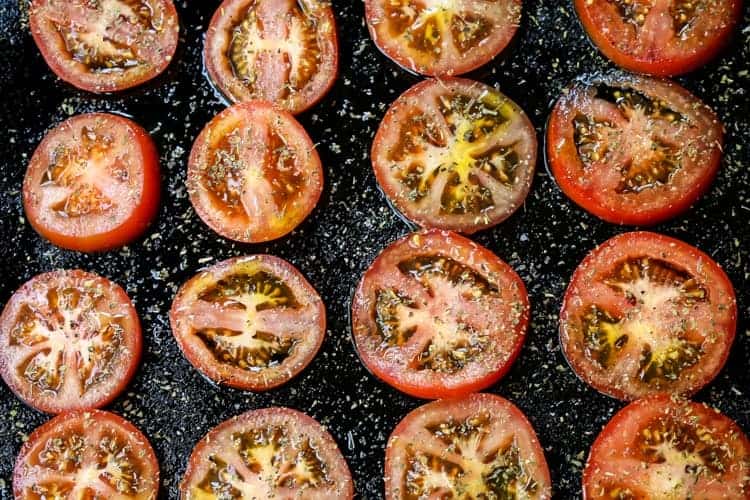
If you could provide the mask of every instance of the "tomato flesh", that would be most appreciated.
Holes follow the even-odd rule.
[[[385,477],[386,500],[433,498],[517,498],[542,500],[551,498],[551,480],[542,448],[530,423],[516,406],[501,397],[489,394],[473,394],[464,398],[431,402],[418,408],[407,415],[392,432],[386,448]]]
[[[563,192],[582,208],[609,222],[634,225],[655,224],[676,216],[688,209],[709,187],[718,170],[722,156],[723,128],[713,111],[686,90],[671,82],[616,72],[602,76],[586,77],[576,82],[557,102],[549,119],[547,133],[547,157],[550,168]]]
[[[374,42],[385,55],[407,70],[430,76],[446,76],[463,74],[486,64],[500,53],[511,41],[521,20],[521,0],[365,0],[367,24]]]
[[[122,391],[134,374],[141,355],[141,330],[136,311],[122,288],[103,277],[82,271],[57,271],[36,276],[16,291],[6,305],[0,318],[0,374],[17,396],[36,409],[49,413],[95,408],[106,405]]]
[[[225,0],[218,8],[208,29],[204,57],[208,74],[221,93],[234,103],[258,99],[273,102],[294,114],[301,113],[319,101],[334,84],[338,69],[338,43],[334,16],[330,3],[319,0]]]
[[[24,178],[23,191],[24,210],[30,223],[38,233],[59,247],[87,252],[108,250],[129,243],[141,235],[152,221],[158,209],[160,186],[159,157],[153,142],[147,132],[130,120],[116,115],[94,113],[76,116],[66,121],[48,133],[33,155]]]
[[[112,92],[133,87],[152,79],[164,71],[171,61],[178,43],[179,27],[176,10],[171,0],[33,0],[30,12],[31,32],[47,64],[62,79],[81,89],[93,92]]]
[[[194,448],[184,477],[180,485],[181,497],[188,500],[259,498],[315,498],[335,500],[353,499],[353,483],[347,464],[333,439],[318,422],[303,413],[285,408],[268,408],[248,412],[228,420],[211,430]]]
[[[741,0],[575,0],[575,7],[586,31],[604,55],[622,67],[635,72],[664,76],[683,74],[698,68],[716,55],[726,44],[741,15]]]
[[[365,366],[381,380],[410,395],[423,398],[436,398],[457,396],[486,388],[502,378],[518,355],[524,340],[529,316],[529,303],[524,284],[511,268],[488,250],[454,233],[433,230],[410,235],[392,244],[381,253],[366,272],[355,294],[352,309],[353,335],[357,350]]]
[[[601,432],[592,447],[584,473],[584,500],[605,499],[630,500],[652,498],[668,499],[687,498],[702,500],[725,498],[750,498],[750,441],[734,421],[708,406],[663,395],[657,395],[636,401],[617,413]]]
[[[326,321],[324,305],[316,291],[292,265],[276,257],[262,255],[227,260],[208,268],[186,283],[177,294],[170,312],[172,330],[182,350],[193,365],[212,380],[246,390],[267,390],[285,383],[304,369],[311,361],[319,349],[325,336]]]
[[[609,240],[590,253],[577,269],[566,292],[561,313],[560,334],[564,353],[575,372],[585,381],[606,394],[628,400],[659,392],[691,395],[714,379],[725,363],[735,335],[737,310],[735,294],[727,276],[709,256],[678,240],[652,233],[635,232],[622,234]]]
[[[422,82],[407,91],[388,110],[376,135],[372,150],[372,162],[378,182],[398,210],[423,227],[439,228],[471,233],[499,224],[521,206],[529,191],[535,170],[537,147],[535,130],[525,113],[513,102],[494,88],[466,79],[447,78]]]

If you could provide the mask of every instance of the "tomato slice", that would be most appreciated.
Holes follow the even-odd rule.
[[[498,55],[511,41],[521,21],[522,0],[365,0],[366,19],[373,41],[385,55],[407,70],[426,75],[437,76],[460,75],[484,65]]]
[[[23,190],[24,209],[31,225],[40,235],[61,247],[85,252],[102,251],[122,246],[134,240],[143,233],[155,216],[158,209],[160,190],[159,158],[155,145],[146,131],[130,120],[119,116],[101,113],[77,115],[67,120],[49,132],[36,150],[30,162],[24,179]]]
[[[624,500],[651,499],[685,499],[702,500],[750,498],[750,441],[734,421],[709,406],[664,395],[657,395],[635,401],[618,412],[604,428],[593,444],[585,469],[583,484],[585,500],[608,499]]]
[[[385,500],[454,498],[479,499],[520,499],[539,500],[551,498],[551,480],[544,454],[533,428],[521,411],[506,399],[490,394],[473,394],[464,398],[431,402],[412,411],[400,422],[391,435],[386,448],[385,469]]]
[[[488,250],[457,234],[437,229],[409,235],[393,243],[380,254],[366,272],[355,293],[352,308],[353,336],[358,353],[365,366],[377,377],[401,391],[416,397],[431,399],[460,396],[489,387],[503,377],[519,354],[524,341],[529,319],[529,301],[523,282],[513,269]]]
[[[269,408],[247,412],[226,421],[214,428],[195,446],[180,486],[181,497],[187,500],[216,500],[230,498],[264,499],[279,498],[342,500],[352,499],[354,494],[352,478],[346,462],[332,436],[316,421],[303,413],[288,408]]]
[[[319,295],[296,268],[282,259],[267,255],[257,255],[227,260],[206,269],[187,282],[178,292],[170,312],[172,330],[182,350],[190,362],[211,380],[244,390],[263,391],[282,385],[298,374],[311,362],[323,342],[326,326],[325,307]]]
[[[655,224],[676,216],[688,209],[709,187],[717,172],[722,156],[723,126],[712,110],[689,92],[673,82],[616,72],[605,75],[582,77],[559,99],[552,112],[547,129],[547,157],[550,168],[563,192],[582,208],[607,221],[618,224],[645,225]]]
[[[657,392],[691,395],[714,379],[725,363],[735,336],[737,308],[734,290],[726,274],[708,255],[679,240],[648,232],[633,232],[614,237],[593,250],[578,267],[565,294],[560,319],[560,332],[563,351],[574,371],[586,382],[601,392],[620,399],[630,400]]]
[[[224,0],[213,16],[206,38],[204,53],[205,65],[211,80],[229,100],[236,103],[257,99],[273,102],[294,114],[301,113],[318,102],[333,87],[338,71],[338,44],[334,14],[329,2],[322,0]]]
[[[620,66],[635,72],[664,76],[683,74],[698,68],[714,57],[727,43],[741,16],[742,10],[742,0],[575,0],[575,6],[585,30],[604,55]]]
[[[57,416],[35,430],[21,449],[15,465],[13,477],[13,489],[16,500],[81,499],[156,500],[159,486],[159,468],[156,456],[146,437],[131,423],[113,413],[97,410],[72,412]]]
[[[416,85],[399,97],[386,114],[375,137],[371,156],[377,180],[395,207],[413,221],[424,227],[434,227],[470,233],[493,226],[503,221],[522,205],[530,189],[536,164],[537,144],[535,129],[525,113],[512,101],[492,87],[466,79],[449,78],[438,80],[427,80]]]
[[[158,76],[167,68],[176,50],[179,34],[179,24],[176,10],[171,0],[32,0],[29,19],[32,35],[46,62],[58,77],[83,90],[99,93],[119,91],[139,85]]]
[[[208,226],[225,238],[248,243],[264,242],[282,237],[292,231],[310,214],[320,198],[323,186],[323,172],[321,162],[314,145],[304,129],[290,114],[271,104],[260,100],[235,105],[223,111],[206,126],[195,142],[189,161],[187,184],[191,201],[197,213]]]
[[[141,353],[141,329],[137,314],[129,298],[121,287],[98,275],[78,270],[44,273],[33,278],[16,291],[6,305],[0,318],[0,374],[12,391],[27,404],[43,412],[54,413],[102,407],[112,401],[127,385],[137,369]]]

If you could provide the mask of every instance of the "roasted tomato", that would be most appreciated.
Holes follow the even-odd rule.
[[[283,384],[301,372],[311,361],[319,349],[325,336],[326,322],[325,307],[317,292],[290,263],[267,254],[226,260],[203,271],[183,285],[173,303],[170,314],[172,330],[184,354],[195,367],[213,381],[241,389],[257,391],[267,390]]]
[[[209,76],[220,92],[233,102],[242,102],[257,99],[273,102],[294,114],[301,113],[319,101],[335,83],[338,70],[338,44],[334,14],[329,2],[325,0],[224,0],[215,13],[208,29],[205,46],[204,59]]]
[[[6,305],[0,318],[0,375],[17,396],[36,409],[49,413],[60,413],[68,411],[101,407],[113,400],[126,386],[134,374],[140,360],[142,339],[140,324],[134,307],[123,289],[105,278],[83,271],[76,270],[51,272],[36,276],[17,290]]]
[[[524,201],[530,189],[536,164],[537,146],[535,129],[523,111],[512,101],[492,87],[465,79],[450,78],[420,82],[405,93],[388,110],[375,137],[371,157],[377,180],[390,200],[406,217],[424,227],[433,227],[470,233],[496,225],[511,215]]]
[[[529,318],[529,302],[525,287],[519,276],[509,266],[488,250],[457,234],[444,231],[432,230],[406,236],[385,249],[368,269],[355,293],[352,310],[353,336],[359,355],[366,367],[377,377],[396,388],[415,397],[433,399],[459,396],[486,388],[503,377],[519,354],[524,341]]]
[[[638,225],[658,223],[684,212],[708,189],[718,170],[722,154],[723,126],[711,109],[682,87],[672,82],[616,72],[604,76],[584,77],[577,82],[558,100],[549,119],[547,133],[547,157],[550,168],[563,192],[576,203],[591,213],[611,223]]]
[[[62,79],[81,89],[93,92],[112,92],[133,87],[152,79],[164,71],[172,59],[178,43],[179,25],[176,11],[171,0],[32,0],[29,19],[32,35],[49,67]]]
[[[23,199],[26,215],[33,228],[42,236],[60,247],[87,252],[108,250],[131,242],[143,233],[157,212],[160,192],[159,158],[155,145],[146,131],[127,118],[109,114],[94,113],[74,116],[49,132],[36,150],[29,164],[23,184]]]
[[[750,499],[750,442],[736,423],[716,410],[705,405],[665,395],[655,395],[632,403],[617,413],[604,428],[593,445],[584,472],[584,500],[690,499],[695,500]]]
[[[135,500],[156,500],[159,486],[159,468],[156,456],[146,437],[129,422],[114,414],[98,410],[67,413],[54,418],[34,431],[22,448],[16,462],[13,477],[13,489],[16,500],[98,499]]]
[[[734,290],[726,274],[709,256],[681,241],[654,233],[634,232],[614,237],[593,250],[577,268],[565,295],[561,313],[560,334],[564,354],[577,375],[601,392],[620,399],[630,400],[658,392],[691,395],[714,379],[725,363],[735,336],[737,309]]]
[[[387,445],[385,464],[385,500],[429,499],[515,499],[542,500],[551,498],[551,479],[543,451],[531,425],[523,414],[515,405],[501,397],[489,394],[472,394],[465,398],[436,401],[422,406],[408,414],[393,431]]]
[[[620,66],[635,72],[664,76],[682,74],[698,68],[712,58],[726,45],[742,13],[742,0],[575,0],[575,6],[586,31],[604,55]]]
[[[269,103],[257,101],[235,105],[223,111],[206,126],[195,142],[189,161],[187,184],[191,201],[197,213],[206,224],[223,237],[246,243],[264,242],[282,237],[298,226],[311,212],[319,200],[323,186],[323,172],[321,162],[314,145],[304,129],[290,114]]]
[[[464,74],[489,62],[507,46],[515,34],[521,19],[522,0],[365,0],[366,18],[373,41],[385,55],[407,70],[427,75],[444,76]]]
[[[285,408],[269,408],[248,412],[228,420],[211,430],[194,448],[180,487],[182,500],[259,499],[304,499],[349,500],[353,498],[353,482],[346,462],[332,436],[316,421],[303,413]]]

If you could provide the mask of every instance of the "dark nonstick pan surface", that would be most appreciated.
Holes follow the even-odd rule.
[[[266,245],[238,245],[218,237],[197,218],[185,190],[186,161],[193,141],[206,122],[225,107],[202,74],[202,36],[219,0],[176,0],[182,24],[180,48],[168,72],[152,84],[123,94],[100,96],[80,92],[56,79],[41,58],[28,31],[27,0],[0,0],[0,305],[4,304],[16,288],[37,273],[57,268],[80,268],[97,272],[123,285],[136,304],[144,326],[145,348],[142,365],[126,392],[107,408],[133,421],[149,438],[160,458],[163,498],[178,498],[177,487],[194,443],[219,422],[250,409],[278,405],[304,410],[329,428],[350,464],[359,498],[381,499],[384,446],[391,430],[406,413],[422,404],[375,380],[361,365],[351,342],[348,321],[351,291],[368,265],[386,244],[411,230],[389,207],[378,189],[368,158],[371,140],[388,104],[417,80],[384,58],[372,43],[364,25],[361,0],[333,0],[341,38],[341,75],[333,91],[301,119],[319,149],[327,174],[325,191],[314,214],[288,237]],[[627,229],[601,222],[576,207],[562,195],[540,160],[532,191],[524,207],[503,224],[474,237],[512,265],[528,285],[533,307],[532,323],[524,350],[508,376],[490,390],[511,399],[529,416],[544,447],[558,498],[580,498],[581,470],[594,437],[622,403],[599,394],[578,380],[566,364],[558,343],[557,317],[563,293],[574,268],[593,246]],[[171,335],[167,314],[177,288],[203,266],[234,256],[268,252],[293,262],[319,291],[328,307],[329,331],[320,354],[300,376],[282,388],[262,395],[211,386],[183,357]],[[73,114],[102,110],[128,114],[151,132],[161,152],[164,197],[156,223],[141,240],[119,251],[92,256],[60,250],[38,237],[25,220],[19,192],[27,161],[46,130]],[[750,433],[750,224],[750,107],[747,100],[750,87],[750,8],[745,6],[745,17],[728,52],[705,68],[679,81],[713,107],[727,127],[724,164],[710,192],[689,213],[654,229],[701,247],[725,267],[738,292],[740,323],[728,366],[696,399],[715,405]],[[611,68],[589,43],[577,21],[571,0],[525,0],[523,21],[515,41],[498,60],[469,76],[496,86],[527,110],[541,137],[549,109],[563,88],[580,73]],[[24,405],[0,383],[0,498],[11,498],[11,473],[16,454],[28,433],[49,418]]]

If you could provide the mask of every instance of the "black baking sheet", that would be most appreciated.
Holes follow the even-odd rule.
[[[359,498],[381,499],[384,446],[390,431],[407,412],[422,404],[375,380],[360,364],[351,342],[348,321],[351,290],[375,255],[388,243],[411,229],[389,208],[377,186],[369,161],[370,142],[386,107],[417,80],[384,58],[371,42],[363,22],[363,5],[360,0],[334,0],[341,41],[341,75],[331,94],[300,118],[317,144],[326,170],[326,188],[314,214],[288,237],[266,245],[240,245],[219,238],[197,218],[186,195],[185,174],[190,145],[206,122],[225,107],[202,74],[201,51],[204,31],[219,0],[176,1],[182,24],[179,50],[167,73],[148,86],[110,97],[80,92],[56,79],[41,58],[28,32],[27,0],[0,0],[0,304],[4,304],[16,288],[37,273],[57,268],[81,268],[97,272],[123,285],[135,302],[143,323],[145,339],[144,360],[128,390],[108,408],[132,420],[149,437],[161,462],[163,498],[178,498],[177,487],[193,444],[217,423],[249,409],[277,405],[301,409],[325,424],[337,440],[353,472]],[[575,377],[559,351],[557,317],[563,292],[574,267],[593,246],[626,229],[601,222],[572,205],[560,192],[541,161],[526,205],[502,225],[474,237],[511,264],[527,283],[533,307],[532,324],[522,354],[506,378],[490,389],[514,401],[530,418],[546,451],[557,498],[580,498],[581,469],[595,435],[622,403],[598,394]],[[231,256],[269,252],[294,262],[320,292],[328,308],[329,330],[320,354],[301,375],[285,386],[264,395],[213,387],[183,358],[170,332],[167,315],[175,290],[200,268]],[[152,133],[162,154],[163,200],[156,224],[128,249],[98,255],[86,255],[60,250],[39,238],[24,219],[19,191],[29,156],[48,129],[73,114],[104,110],[128,114]],[[748,104],[750,35],[748,6],[743,24],[725,55],[702,70],[678,80],[716,109],[728,129],[722,170],[710,192],[685,215],[654,229],[699,246],[724,265],[738,292],[740,319],[737,340],[726,368],[696,399],[714,404],[750,432],[750,292],[748,288],[750,228],[750,108]],[[587,41],[568,0],[525,0],[523,20],[515,41],[498,60],[469,76],[498,87],[525,109],[541,134],[552,103],[567,83],[579,74],[611,67]],[[10,498],[12,464],[25,436],[49,418],[25,406],[0,383],[0,498]]]

